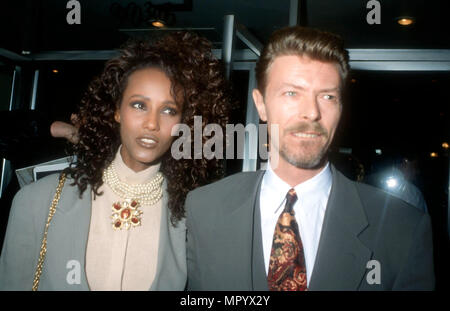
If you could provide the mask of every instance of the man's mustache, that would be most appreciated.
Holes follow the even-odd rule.
[[[313,132],[323,136],[328,137],[328,133],[326,129],[319,123],[315,122],[300,122],[302,123],[298,123],[287,126],[284,130],[285,133],[304,132]]]

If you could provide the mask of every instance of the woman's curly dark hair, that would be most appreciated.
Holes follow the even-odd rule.
[[[194,116],[201,116],[203,129],[206,124],[217,123],[224,129],[232,106],[230,86],[224,77],[222,63],[213,56],[209,41],[190,32],[175,32],[165,36],[154,43],[147,41],[131,41],[122,48],[119,56],[108,61],[102,74],[91,82],[82,100],[77,116],[76,126],[78,127],[79,143],[73,146],[77,161],[69,171],[69,175],[73,178],[80,191],[80,197],[90,184],[95,196],[102,194],[97,192],[102,183],[102,173],[113,160],[120,144],[119,124],[114,120],[114,113],[119,106],[130,75],[137,70],[147,68],[159,68],[171,79],[173,97],[178,102],[182,101],[183,110],[181,123],[189,126],[191,133],[191,141],[193,141],[194,125]],[[224,174],[223,161],[216,159],[185,159],[175,160],[169,151],[161,158],[161,171],[167,180],[168,206],[171,212],[171,220],[174,225],[184,217],[184,201],[188,191],[221,178]],[[203,136],[203,143],[207,140]]]

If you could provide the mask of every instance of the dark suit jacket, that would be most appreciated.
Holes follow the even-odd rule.
[[[434,273],[431,225],[429,215],[406,203],[376,188],[349,180],[331,165],[333,179],[330,195],[325,215],[316,259],[308,290],[434,290]],[[264,171],[235,174],[215,183],[197,189],[189,193],[186,201],[188,286],[189,290],[268,290],[263,255],[259,206],[259,191]],[[372,260],[378,260],[378,267],[367,263]],[[377,271],[380,283],[370,284],[377,280]]]

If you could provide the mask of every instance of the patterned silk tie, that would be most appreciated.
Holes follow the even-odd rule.
[[[275,229],[271,251],[268,275],[268,282],[269,290],[274,291],[303,291],[307,290],[307,279],[306,270],[303,247],[301,240],[293,206],[297,200],[297,196],[294,189],[290,189],[286,196],[286,204],[284,209],[278,219]]]

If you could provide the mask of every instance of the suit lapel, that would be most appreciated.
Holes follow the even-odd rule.
[[[166,280],[163,280],[164,274],[165,273],[161,274],[162,268],[166,266],[164,263],[164,258],[171,258],[169,253],[172,249],[166,244],[169,244],[168,233],[170,227],[166,226],[168,220],[170,221],[168,209],[164,207],[161,212],[160,231],[160,235],[158,249],[158,258],[155,276],[154,280],[151,285],[149,291],[157,290],[161,282],[163,285]],[[163,202],[163,206],[167,206],[167,197],[166,193],[162,196]],[[166,181],[163,182],[166,183]]]
[[[363,278],[365,273],[367,263],[371,257],[371,251],[363,245],[358,236],[368,225],[367,219],[354,184],[334,168],[334,166],[331,166],[333,178],[332,186],[326,210],[317,254],[314,267],[309,286],[309,290],[353,290],[357,289]]]
[[[253,222],[253,232],[252,255],[252,282],[253,286],[252,290],[259,291],[269,291],[268,287],[267,278],[265,270],[265,266],[263,249],[262,236],[261,222],[260,205],[260,197],[261,185],[262,177],[258,185],[258,190],[256,194],[256,198],[253,210],[254,217]]]
[[[223,248],[229,250],[234,250],[230,253],[227,252],[223,254],[224,258],[220,259],[227,263],[226,273],[232,273],[233,275],[233,283],[227,284],[228,288],[237,288],[241,290],[252,290],[255,283],[254,276],[259,274],[260,269],[259,259],[253,256],[255,250],[253,248],[254,240],[259,238],[254,236],[254,232],[259,230],[254,225],[255,216],[255,203],[258,196],[261,181],[265,171],[257,171],[248,181],[239,185],[240,189],[239,192],[233,193],[233,197],[231,197],[227,205],[232,206],[231,213],[221,214],[222,222],[226,234],[220,241],[224,243]],[[252,270],[255,263],[257,267],[255,272]]]
[[[184,220],[179,221],[176,226],[172,226],[170,217],[171,215],[167,206],[168,197],[166,180],[164,183],[163,207],[161,213],[160,230],[160,234],[158,250],[158,258],[155,277],[150,289],[151,291],[160,290],[180,290],[186,285],[186,229]]]

